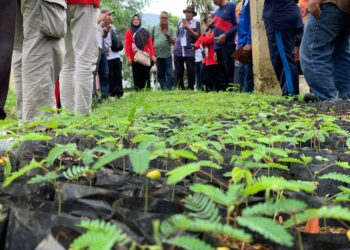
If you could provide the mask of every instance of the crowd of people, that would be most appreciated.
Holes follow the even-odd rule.
[[[159,23],[150,29],[143,27],[141,17],[138,13],[131,17],[130,26],[123,39],[113,25],[113,11],[107,9],[99,10],[99,0],[62,0],[50,1],[24,0],[10,1],[0,0],[3,5],[0,15],[0,50],[2,54],[0,58],[0,119],[5,119],[6,115],[4,111],[12,59],[12,69],[17,101],[17,114],[19,119],[32,120],[43,112],[42,107],[56,107],[55,90],[55,83],[59,78],[60,105],[74,114],[90,114],[93,97],[100,91],[100,101],[110,96],[122,97],[124,92],[122,82],[122,50],[124,50],[127,64],[131,66],[135,89],[140,90],[150,86],[150,69],[155,64],[157,69],[157,79],[162,89],[171,90],[175,88],[214,91],[226,91],[230,84],[238,81],[241,92],[254,92],[254,86],[250,0],[241,0],[236,3],[228,0],[212,0],[217,7],[215,13],[205,13],[204,18],[198,21],[195,6],[189,5],[183,10],[184,16],[174,28],[169,23],[169,13],[165,11],[160,12]],[[272,64],[284,96],[299,95],[299,74],[303,73],[310,88],[310,95],[306,96],[308,100],[350,99],[350,0],[265,0],[263,15]]]

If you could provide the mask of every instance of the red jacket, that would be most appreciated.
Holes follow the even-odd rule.
[[[75,5],[79,4],[86,5],[92,5],[96,8],[100,7],[99,6],[99,2],[101,1],[97,0],[67,0],[67,4],[70,5]]]
[[[219,64],[218,63],[216,56],[214,45],[214,32],[212,31],[210,31],[200,36],[200,38],[196,41],[195,46],[197,49],[201,47],[199,46],[202,45],[204,47],[206,56],[205,59],[204,63],[206,66]]]
[[[127,57],[130,57],[134,62],[134,58],[136,51],[133,51],[132,46],[133,48],[132,44],[134,43],[134,38],[131,30],[130,29],[126,31],[125,36],[125,53]],[[155,52],[153,44],[152,38],[151,35],[148,39],[147,43],[143,51],[149,53],[151,57],[152,56],[155,56]]]

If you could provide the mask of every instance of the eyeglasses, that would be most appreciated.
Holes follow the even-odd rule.
[[[167,21],[168,17],[161,17],[161,19],[166,19]]]

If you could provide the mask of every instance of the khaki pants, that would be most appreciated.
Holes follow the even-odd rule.
[[[17,0],[16,30],[15,33],[15,43],[13,57],[13,65],[14,79],[17,97],[17,108],[18,118],[26,120],[33,120],[35,116],[42,114],[44,112],[39,108],[46,107],[55,108],[54,85],[59,73],[62,63],[62,47],[60,43],[62,39],[46,35],[41,30],[43,23],[43,19],[42,6],[43,0]]]
[[[63,108],[65,108],[74,113],[89,114],[91,111],[93,84],[93,73],[95,69],[98,55],[97,24],[96,9],[91,5],[69,5],[67,12],[67,26],[68,30],[65,39],[65,49],[66,47],[62,71],[60,75],[60,83],[61,103]]]

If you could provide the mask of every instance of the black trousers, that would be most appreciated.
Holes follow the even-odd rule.
[[[184,65],[186,64],[187,73],[188,87],[190,89],[194,89],[195,81],[195,58],[193,57],[181,57],[175,56],[174,60],[175,62],[176,82],[176,86],[182,89],[185,89],[184,82],[184,73],[185,69]]]
[[[120,59],[121,58],[115,58],[117,59],[108,60],[109,74],[109,91],[111,96],[113,96],[122,97],[124,92],[123,90],[122,79],[122,63]]]
[[[228,85],[234,83],[234,79],[235,65],[234,59],[232,57],[233,52],[234,53],[235,49],[235,45],[224,47],[223,48],[216,50],[217,58],[217,59],[219,63],[219,68],[220,72],[223,76],[223,84],[219,88],[224,91],[227,89]]]
[[[16,0],[0,0],[0,53],[1,53],[0,60],[0,119],[5,119],[4,107],[6,102],[9,86],[9,82],[11,67],[11,62],[14,43],[15,26],[16,10]]]
[[[132,62],[132,69],[134,84],[136,90],[141,90],[145,88],[145,87],[150,88],[150,71],[151,67],[144,66],[138,63]]]
[[[206,91],[218,91],[222,90],[223,83],[223,79],[222,74],[218,73],[219,71],[220,73],[220,67],[217,63],[216,65],[211,65],[205,66],[203,75],[204,79],[203,81],[205,86]]]

